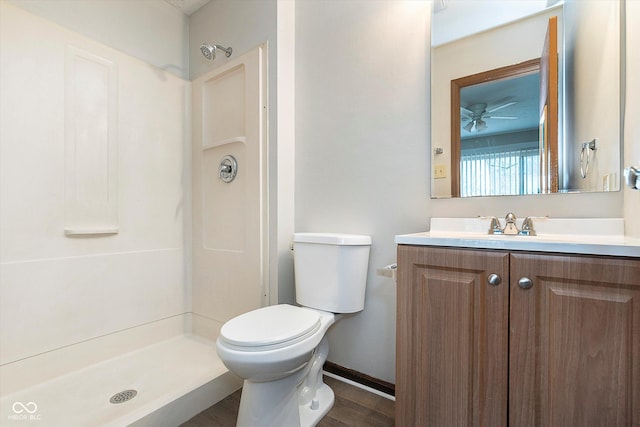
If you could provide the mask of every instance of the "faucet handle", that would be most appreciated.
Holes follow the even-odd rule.
[[[531,217],[526,217],[522,223],[522,227],[518,234],[521,235],[531,236],[535,236],[536,235],[536,231],[534,230],[534,226],[533,221]]]
[[[493,216],[490,221],[490,225],[489,227],[488,234],[502,234],[502,229],[499,221],[497,217]]]

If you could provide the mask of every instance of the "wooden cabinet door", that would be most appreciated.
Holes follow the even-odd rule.
[[[507,421],[508,345],[508,254],[494,251],[452,249],[399,245],[398,252],[396,399],[396,425],[400,427],[429,426],[505,426]],[[488,284],[489,274],[501,275],[502,283],[495,285]]]
[[[640,426],[640,260],[603,257],[511,254],[510,343],[509,425],[516,426]],[[518,285],[521,278],[530,278],[534,286],[524,290]]]

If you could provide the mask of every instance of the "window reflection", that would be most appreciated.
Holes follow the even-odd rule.
[[[503,149],[498,149],[491,147],[463,150],[461,154],[460,166],[461,192],[461,197],[501,195],[517,195],[536,194],[540,193],[540,157],[536,140],[534,144],[517,144],[505,145]]]

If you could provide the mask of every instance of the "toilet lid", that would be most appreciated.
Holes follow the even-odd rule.
[[[313,310],[301,307],[297,307],[285,304],[281,304],[262,308],[245,313],[230,320],[223,325],[220,332],[220,337],[229,344],[246,347],[256,347],[271,346],[291,341],[314,332],[320,328],[320,314]]]

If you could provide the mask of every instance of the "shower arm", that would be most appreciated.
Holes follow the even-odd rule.
[[[219,49],[225,52],[225,56],[228,57],[230,57],[231,56],[233,51],[232,47],[226,48],[220,45],[216,44],[214,46],[218,49]]]

